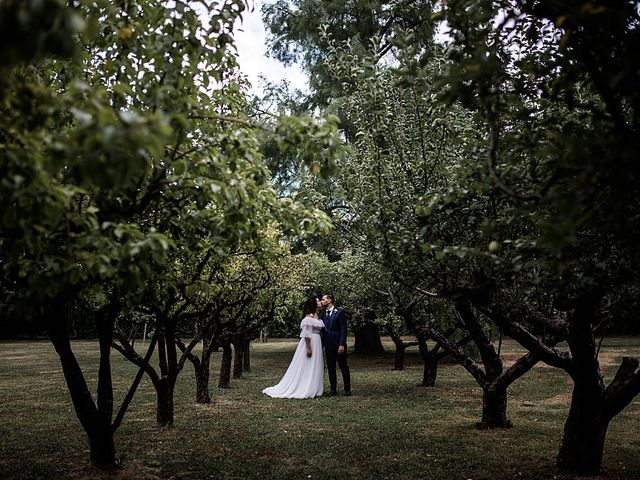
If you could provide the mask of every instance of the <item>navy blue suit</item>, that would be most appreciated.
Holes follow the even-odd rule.
[[[331,316],[326,309],[322,318],[325,325],[324,337],[326,360],[331,392],[336,392],[337,385],[336,366],[336,361],[341,371],[345,392],[350,392],[351,388],[350,379],[350,372],[347,363],[346,347],[347,329],[346,316],[344,310],[334,307]],[[337,354],[339,346],[345,346],[345,352],[341,354]]]

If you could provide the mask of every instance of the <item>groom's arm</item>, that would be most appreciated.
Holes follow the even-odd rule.
[[[340,329],[340,337],[339,346],[345,348],[346,348],[347,328],[346,316],[344,310],[339,310],[337,319]]]

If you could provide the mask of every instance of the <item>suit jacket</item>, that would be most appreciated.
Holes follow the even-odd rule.
[[[325,341],[327,346],[331,345],[337,347],[342,346],[346,346],[347,330],[346,315],[343,309],[335,307],[334,308],[330,316],[326,310],[324,313],[322,319],[325,325],[325,335],[324,333]]]

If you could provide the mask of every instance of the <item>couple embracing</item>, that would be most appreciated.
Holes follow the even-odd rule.
[[[324,344],[330,387],[329,396],[335,396],[337,392],[336,362],[341,370],[345,396],[351,396],[350,373],[347,363],[346,346],[347,329],[345,312],[335,307],[333,295],[325,294],[322,298],[312,297],[305,302],[303,309],[304,318],[301,323],[300,341],[289,366],[281,380],[277,385],[264,389],[263,393],[275,398],[311,398],[323,395],[324,387],[324,364],[322,350]]]

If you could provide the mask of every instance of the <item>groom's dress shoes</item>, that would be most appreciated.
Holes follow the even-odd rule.
[[[329,397],[332,397],[337,395],[337,392],[335,391],[330,391],[328,394]]]
[[[352,395],[351,391],[345,391],[343,395],[343,396],[348,397]]]

